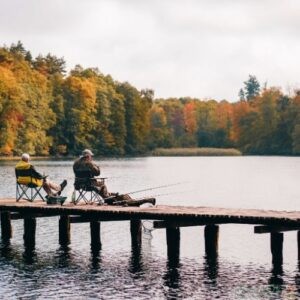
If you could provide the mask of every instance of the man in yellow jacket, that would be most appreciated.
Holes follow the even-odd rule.
[[[45,176],[36,171],[35,167],[29,162],[30,160],[30,155],[26,153],[22,153],[21,159],[17,164],[15,168],[17,172],[17,170],[30,170],[30,176],[19,176],[18,179],[18,183],[20,184],[24,184],[26,185],[31,183],[37,186],[43,186],[43,188],[47,194],[49,196],[53,196],[60,195],[60,194],[67,184],[67,182],[65,179],[61,184],[57,184],[51,181]]]

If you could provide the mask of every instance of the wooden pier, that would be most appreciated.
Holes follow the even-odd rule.
[[[24,247],[35,247],[36,218],[45,217],[59,216],[59,243],[64,246],[71,242],[70,229],[71,223],[89,222],[91,233],[91,246],[95,249],[101,249],[100,222],[109,221],[130,221],[131,240],[134,247],[140,247],[142,242],[142,220],[153,220],[153,226],[157,229],[161,228],[166,229],[167,251],[170,258],[178,258],[180,250],[180,227],[193,226],[204,226],[205,250],[207,257],[216,258],[218,253],[219,224],[247,224],[254,225],[254,233],[259,234],[270,233],[270,245],[273,264],[280,265],[283,260],[283,231],[297,231],[298,243],[298,257],[300,261],[300,211],[295,212],[248,209],[238,209],[203,207],[169,206],[160,205],[153,207],[132,207],[104,206],[80,204],[76,205],[69,203],[62,205],[48,205],[44,202],[40,201],[28,202],[23,200],[17,203],[15,199],[0,199],[1,229],[2,242],[8,242],[12,236],[12,220],[24,219]]]

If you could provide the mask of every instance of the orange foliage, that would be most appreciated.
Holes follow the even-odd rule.
[[[233,105],[233,116],[232,120],[233,120],[231,135],[230,137],[232,141],[236,142],[239,140],[240,136],[240,121],[244,116],[248,114],[251,108],[250,107],[249,102],[242,101],[234,104]]]
[[[226,129],[228,125],[228,122],[232,119],[233,115],[233,109],[232,104],[231,104],[226,101],[223,101],[217,106],[216,111],[217,121],[217,125],[219,128],[223,128]]]
[[[184,119],[184,123],[186,132],[190,134],[194,134],[196,132],[197,128],[196,111],[196,107],[195,102],[189,102],[185,104],[183,109]]]

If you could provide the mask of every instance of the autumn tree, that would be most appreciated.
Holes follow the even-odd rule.
[[[55,116],[49,105],[50,101],[49,89],[47,84],[47,80],[43,75],[32,69],[30,63],[26,61],[22,51],[20,43],[18,47],[14,47],[9,51],[2,49],[1,53],[2,59],[0,64],[2,77],[1,84],[2,86],[1,91],[3,102],[1,127],[3,128],[2,147],[7,150],[2,150],[7,154],[18,154],[24,151],[34,154],[48,154],[51,143],[51,138],[47,134],[47,130],[55,123]],[[16,48],[21,48],[17,52]]]
[[[15,155],[25,151],[35,155],[55,155],[78,154],[85,148],[92,148],[95,153],[101,155],[133,155],[142,154],[157,147],[237,147],[245,153],[254,154],[277,154],[281,155],[300,154],[300,91],[296,92],[293,96],[284,95],[279,88],[268,88],[266,84],[261,92],[260,85],[255,76],[250,75],[239,93],[240,102],[232,103],[226,101],[204,100],[187,97],[181,98],[155,99],[153,90],[149,89],[138,90],[127,82],[117,82],[109,75],[102,74],[98,68],[84,68],[77,64],[66,76],[64,59],[50,54],[40,55],[34,59],[20,41],[8,47],[0,47],[0,155]]]
[[[150,131],[149,144],[151,149],[154,149],[160,147],[167,148],[171,146],[170,131],[167,126],[167,119],[166,114],[164,110],[160,105],[159,102],[154,102],[154,103],[150,111]]]
[[[98,121],[96,119],[96,89],[94,84],[85,78],[75,76],[71,76],[66,79],[64,86],[65,110],[65,142],[67,146],[68,152],[79,153],[85,148],[93,148],[95,142],[95,138],[92,134],[93,129],[97,126]]]
[[[131,154],[137,154],[145,152],[147,148],[147,143],[150,125],[149,122],[149,113],[151,106],[151,99],[142,95],[138,90],[126,82],[127,83],[120,83],[117,87],[116,91],[124,97],[125,117],[126,130],[125,149],[126,153]]]

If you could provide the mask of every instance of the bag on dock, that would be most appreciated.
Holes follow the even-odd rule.
[[[50,196],[48,195],[44,198],[46,198],[46,203],[49,204],[58,204],[63,205],[67,198],[68,197],[56,196]]]

